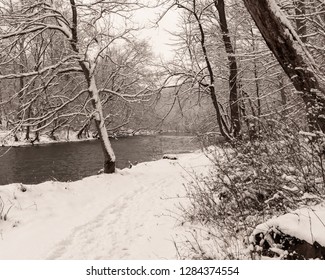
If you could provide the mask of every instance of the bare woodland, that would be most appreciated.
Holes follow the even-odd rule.
[[[73,126],[80,134],[86,133],[91,123],[95,124],[97,136],[101,139],[105,161],[105,172],[113,172],[115,157],[108,140],[107,129],[114,130],[130,121],[134,110],[142,111],[132,104],[153,100],[152,95],[163,95],[163,88],[174,88],[173,106],[178,107],[177,113],[187,116],[186,111],[194,110],[196,114],[189,117],[196,131],[207,133],[218,131],[226,141],[231,142],[247,137],[257,137],[264,120],[299,114],[299,120],[313,131],[324,131],[324,101],[323,76],[324,4],[320,1],[261,1],[257,3],[249,1],[157,1],[156,5],[164,5],[166,13],[170,9],[179,9],[182,18],[178,31],[173,31],[176,45],[175,58],[170,62],[157,64],[154,69],[149,63],[153,56],[148,44],[136,39],[137,26],[132,21],[132,12],[149,5],[140,1],[68,1],[1,1],[1,123],[3,128],[10,129],[13,134],[24,130],[26,140],[37,141],[38,133],[44,130],[54,138],[57,129]]]
[[[222,143],[224,150],[221,162],[219,153],[212,156],[216,169],[207,177],[198,177],[186,188],[193,207],[184,212],[184,220],[212,225],[211,235],[227,244],[240,234],[251,232],[255,225],[275,215],[280,215],[303,205],[312,205],[323,202],[325,178],[324,166],[325,100],[325,3],[321,0],[166,0],[162,1],[48,0],[0,0],[0,122],[2,130],[7,130],[18,141],[18,133],[31,143],[38,142],[40,133],[45,133],[54,139],[58,130],[73,129],[80,138],[93,128],[94,136],[100,138],[104,159],[104,173],[114,173],[116,158],[109,139],[110,132],[129,125],[136,129],[142,126],[157,127],[168,121],[175,126],[182,122],[182,129],[198,135],[206,145]],[[139,39],[138,33],[146,31],[131,18],[140,9],[158,7],[160,11],[154,27],[169,11],[179,11],[179,27],[169,31],[173,39],[174,53],[170,61],[163,61],[156,57],[148,42]],[[190,248],[196,258],[214,258],[203,251],[196,239]],[[318,257],[324,257],[323,247],[303,244]],[[226,258],[241,258],[221,246]]]
[[[132,22],[127,23],[129,15],[141,6],[136,2],[132,3],[100,1],[92,3],[53,1],[1,1],[1,82],[2,87],[1,98],[2,126],[7,126],[14,135],[17,131],[24,130],[27,141],[31,138],[30,131],[35,135],[31,142],[37,141],[39,131],[46,130],[54,137],[56,130],[64,126],[73,126],[79,129],[79,134],[86,130],[90,122],[94,122],[97,136],[101,139],[105,161],[104,168],[105,173],[115,172],[115,156],[109,141],[107,130],[109,123],[114,130],[128,121],[131,109],[129,104],[149,98],[151,85],[147,75],[145,61],[150,58],[150,53],[145,42],[138,41],[134,38]],[[113,25],[113,21],[118,21],[121,28]]]

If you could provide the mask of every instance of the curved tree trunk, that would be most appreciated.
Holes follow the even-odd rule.
[[[241,131],[240,108],[238,100],[238,85],[237,81],[238,69],[234,49],[232,45],[229,33],[226,15],[225,11],[225,7],[224,0],[215,0],[214,3],[216,7],[218,12],[223,41],[227,55],[229,67],[229,87],[230,93],[229,97],[230,109],[230,115],[233,132],[234,137],[236,138],[240,137]]]
[[[273,53],[298,92],[302,98],[307,108],[307,116],[309,128],[312,131],[320,130],[325,133],[325,90],[320,84],[316,75],[317,71],[312,57],[307,50],[296,32],[284,14],[273,0],[243,0],[244,4],[251,15],[270,49]]]
[[[104,156],[104,173],[115,173],[115,155],[110,142],[105,124],[101,102],[98,90],[96,85],[94,76],[91,76],[90,83],[88,91],[92,99],[92,103],[95,110],[94,118],[96,127],[99,135]]]
[[[91,99],[94,110],[93,116],[97,130],[101,143],[102,149],[104,156],[104,173],[115,173],[115,164],[116,158],[110,142],[105,124],[105,119],[103,115],[103,111],[98,89],[96,83],[95,77],[94,75],[95,65],[91,65],[91,63],[79,59],[79,64],[82,70],[88,85],[88,92]],[[72,48],[75,53],[79,53],[78,45],[77,24],[78,15],[75,0],[70,0],[70,2],[72,13],[72,24],[71,29],[72,37],[70,42]]]
[[[233,138],[230,131],[222,115],[221,114],[219,106],[215,89],[215,81],[214,74],[211,63],[209,59],[208,54],[205,43],[205,35],[202,24],[197,14],[194,12],[193,14],[197,22],[199,28],[200,34],[200,42],[202,50],[206,64],[207,69],[209,74],[210,82],[209,88],[211,100],[216,112],[217,120],[221,135],[225,138],[225,140],[230,142],[234,139]]]

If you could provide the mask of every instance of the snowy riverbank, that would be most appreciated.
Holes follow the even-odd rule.
[[[84,138],[86,137],[80,138],[77,137],[77,132],[71,131],[68,133],[67,131],[63,131],[55,135],[55,139],[54,139],[48,136],[50,135],[44,134],[40,134],[39,137],[39,141],[32,142],[31,140],[27,140],[23,137],[26,137],[21,133],[17,133],[18,140],[17,142],[11,132],[9,131],[0,130],[0,146],[7,147],[11,147],[25,146],[45,144],[64,142],[73,142],[86,141],[95,140],[97,139],[92,137]],[[31,137],[33,139],[34,137],[35,136]]]
[[[70,130],[71,131],[63,130],[55,133],[55,138],[51,138],[48,134],[39,134],[39,141],[34,141],[30,140],[35,138],[34,135],[28,140],[25,139],[25,134],[21,133],[20,132],[16,134],[18,141],[16,141],[15,137],[10,131],[4,130],[0,130],[0,146],[6,147],[13,146],[15,147],[20,146],[24,146],[46,144],[64,142],[75,142],[96,140],[99,138],[92,137],[93,133],[90,132],[88,137],[84,136],[84,135],[79,139],[76,131]],[[113,138],[122,137],[139,136],[143,136],[156,135],[162,133],[178,133],[173,131],[164,131],[162,132],[154,130],[134,130],[131,129],[114,133],[109,134],[109,137]]]
[[[198,225],[184,224],[181,216],[181,205],[186,207],[188,201],[185,197],[185,184],[194,179],[194,174],[207,174],[213,163],[201,152],[177,155],[175,160],[170,157],[156,161],[141,163],[129,169],[118,170],[115,174],[105,174],[88,177],[80,181],[63,183],[51,181],[35,185],[12,184],[0,186],[0,259],[177,259],[180,248],[175,246],[183,243],[190,239],[194,229],[202,237]],[[259,241],[255,237],[274,235],[274,231],[289,234],[316,246],[317,252],[321,257],[324,251],[318,246],[324,246],[325,218],[324,204],[314,207],[302,208],[259,225],[253,233],[250,241],[259,247]],[[210,238],[203,238],[204,246],[217,258],[217,253],[211,244]],[[246,259],[248,250],[241,248],[244,253],[239,255]],[[191,259],[197,256],[184,253]]]
[[[179,226],[179,222],[173,217],[179,211],[176,205],[184,200],[184,189],[182,184],[191,178],[187,171],[206,172],[211,163],[202,153],[193,153],[179,156],[177,161],[165,159],[153,162],[139,164],[131,169],[124,169],[109,175],[105,174],[89,177],[79,181],[66,183],[48,182],[36,185],[26,185],[26,190],[19,184],[0,186],[0,194],[4,208],[1,215],[7,219],[0,221],[0,259],[176,259],[176,250],[172,241],[180,235],[185,234],[187,228]]]

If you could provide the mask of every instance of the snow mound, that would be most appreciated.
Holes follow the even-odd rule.
[[[268,232],[272,229],[276,232],[278,231],[287,235],[289,235],[305,241],[312,245],[316,242],[325,248],[325,205],[316,205],[318,206],[302,208],[270,220],[257,226],[253,232],[250,237],[250,240],[253,244],[255,236],[261,233],[265,235]]]

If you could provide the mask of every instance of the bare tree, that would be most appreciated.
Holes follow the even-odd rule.
[[[8,66],[0,77],[0,81],[20,81],[19,91],[12,88],[8,100],[2,100],[1,104],[11,108],[12,114],[18,110],[19,117],[12,121],[12,132],[27,128],[36,134],[40,131],[51,127],[52,134],[60,125],[78,123],[81,119],[94,121],[101,143],[104,156],[104,173],[110,173],[115,171],[115,156],[108,137],[107,126],[110,116],[105,114],[105,109],[109,115],[110,100],[114,97],[127,102],[131,100],[141,100],[150,93],[143,79],[132,77],[133,70],[129,70],[128,76],[118,89],[110,86],[109,79],[101,79],[104,75],[98,71],[100,65],[108,55],[108,49],[118,46],[134,41],[132,33],[133,29],[130,24],[129,19],[132,12],[141,6],[137,1],[79,1],[71,0],[67,3],[63,1],[24,1],[20,7],[13,5],[11,1],[2,0],[0,19],[1,23],[0,38],[4,55],[1,66]],[[11,66],[17,61],[21,60],[24,55],[24,61],[18,69]],[[131,65],[123,66],[119,67],[132,69]],[[10,105],[18,101],[18,106]],[[114,75],[118,76],[117,72],[112,71]]]
[[[209,96],[215,112],[217,125],[221,134],[227,141],[231,141],[240,135],[240,123],[239,116],[235,114],[236,108],[239,115],[239,110],[238,101],[235,102],[235,95],[231,95],[231,112],[233,113],[229,121],[227,111],[223,107],[218,96],[217,83],[217,76],[214,61],[214,54],[211,52],[214,47],[211,47],[210,36],[211,27],[217,25],[217,21],[211,22],[211,8],[215,2],[212,1],[193,1],[177,1],[173,4],[184,11],[183,23],[183,31],[179,34],[175,34],[180,42],[180,47],[178,55],[178,65],[173,65],[174,69],[169,65],[168,74],[180,83],[186,84],[185,91],[189,91],[190,88],[198,92],[198,95],[204,94]],[[177,87],[175,97],[175,101],[179,100],[181,87]],[[233,83],[233,75],[230,82]],[[195,89],[195,84],[198,87]]]
[[[215,0],[214,3],[217,10],[220,24],[220,28],[222,33],[222,37],[227,55],[227,58],[229,62],[229,86],[230,94],[229,92],[230,105],[230,109],[231,123],[233,126],[233,133],[235,138],[239,138],[241,131],[241,127],[240,108],[239,99],[238,84],[237,80],[238,76],[238,68],[233,45],[231,41],[227,20],[224,0]]]

